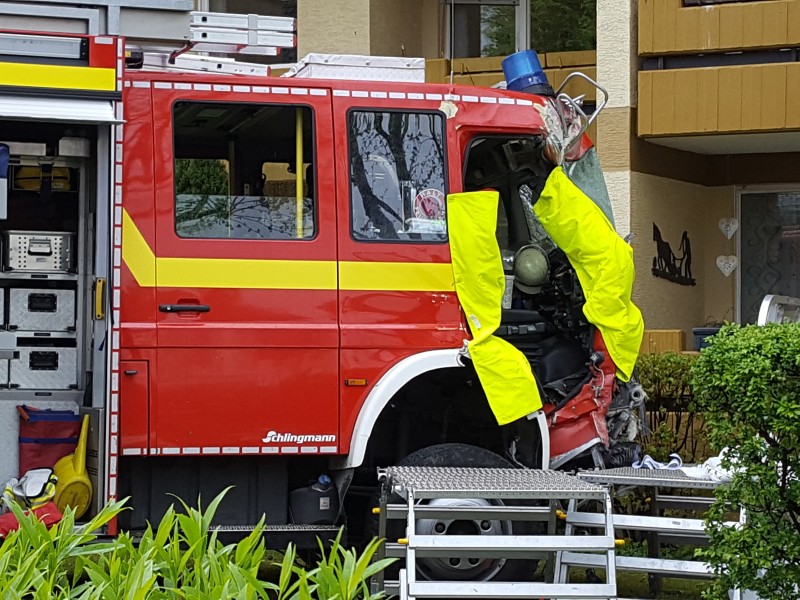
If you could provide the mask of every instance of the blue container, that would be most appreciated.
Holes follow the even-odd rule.
[[[508,89],[513,91],[552,96],[554,92],[547,79],[536,52],[532,50],[525,50],[508,56],[501,62]]]
[[[693,333],[695,350],[698,351],[709,346],[708,338],[719,332],[720,327],[705,327],[701,328],[693,328]]]

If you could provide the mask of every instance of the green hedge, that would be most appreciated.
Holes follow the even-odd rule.
[[[667,460],[670,453],[679,453],[686,463],[701,462],[708,456],[708,444],[705,434],[702,416],[698,412],[691,383],[691,368],[698,355],[667,353],[641,354],[637,363],[637,372],[639,380],[648,397],[647,404],[647,413],[648,425],[651,435],[643,440],[644,451],[658,460]]]
[[[722,465],[733,472],[732,482],[717,489],[717,499],[710,512],[707,524],[711,546],[699,551],[720,576],[716,582],[715,597],[727,597],[725,590],[735,587],[753,590],[766,600],[786,600],[800,598],[800,433],[800,323],[759,327],[728,325],[712,338],[710,346],[702,351],[693,368],[693,384],[697,402],[705,413],[710,439],[716,449],[728,448]],[[731,509],[739,506],[745,508],[747,519],[743,527],[725,527],[723,523],[732,517]]]

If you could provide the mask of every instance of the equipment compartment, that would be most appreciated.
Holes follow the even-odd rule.
[[[47,272],[66,273],[74,271],[75,255],[75,234],[64,232],[21,231],[7,231],[3,233],[4,269],[8,270],[28,272]]]
[[[11,288],[10,292],[9,305],[9,329],[24,331],[74,331],[76,314],[75,305],[75,290]]]
[[[74,389],[77,385],[77,349],[73,347],[29,346],[19,346],[17,356],[10,361],[10,387],[18,389],[57,390]]]

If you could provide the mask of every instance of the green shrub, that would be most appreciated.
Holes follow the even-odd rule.
[[[95,533],[123,510],[123,502],[111,503],[87,524],[76,527],[72,510],[68,508],[61,523],[49,529],[34,517],[23,514],[20,508],[12,507],[20,523],[19,531],[10,533],[0,547],[0,597],[5,599],[60,600],[160,600],[164,599],[221,600],[346,600],[383,598],[383,594],[370,595],[367,580],[391,563],[393,559],[372,560],[380,545],[380,540],[373,540],[361,554],[342,548],[339,536],[327,552],[321,545],[322,557],[316,568],[307,571],[297,566],[295,548],[290,545],[283,558],[277,583],[260,580],[258,575],[265,556],[263,519],[251,534],[236,544],[223,545],[209,529],[215,513],[224,496],[223,491],[203,510],[192,508],[183,503],[183,513],[170,508],[155,529],[149,527],[137,543],[125,532],[113,540],[100,541]]]
[[[644,452],[659,460],[668,460],[670,453],[679,453],[685,462],[701,462],[707,458],[708,446],[701,417],[697,413],[691,381],[691,367],[697,355],[681,354],[669,352],[640,355],[637,364],[638,377],[648,397],[647,406],[648,425],[651,435],[643,441]]]
[[[720,576],[713,592],[721,597],[727,589],[734,587],[753,590],[765,599],[785,600],[799,597],[800,567],[800,457],[800,324],[757,326],[726,325],[703,351],[693,368],[693,383],[697,401],[704,411],[711,442],[716,449],[728,448],[722,466],[733,470],[732,482],[717,489],[717,500],[708,514],[707,527],[710,537],[710,547],[698,551]],[[725,527],[723,523],[731,518],[731,507],[744,507],[747,520],[742,528]]]

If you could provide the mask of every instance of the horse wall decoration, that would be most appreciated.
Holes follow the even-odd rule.
[[[692,277],[691,266],[691,245],[687,230],[683,232],[679,248],[680,256],[676,256],[668,242],[664,240],[658,227],[653,222],[653,239],[656,244],[657,255],[653,260],[652,274],[657,277],[663,278],[681,285],[696,285],[696,280]]]

